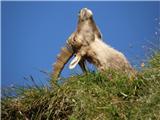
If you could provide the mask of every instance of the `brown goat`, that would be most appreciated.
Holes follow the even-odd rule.
[[[102,41],[102,36],[100,32],[93,19],[93,15],[92,11],[86,8],[82,8],[79,14],[79,16],[78,23],[76,31],[72,33],[68,40],[67,41],[66,47],[63,48],[60,55],[58,57],[56,62],[54,66],[54,70],[53,74],[54,78],[58,78],[64,66],[73,55],[75,55],[75,57],[71,62],[69,66],[70,69],[73,69],[78,63],[84,72],[85,70],[86,72],[85,61],[87,61],[95,65],[99,71],[104,71],[109,68],[118,70],[122,70],[128,72],[132,72],[134,71],[128,61],[122,53],[116,50],[108,45]]]

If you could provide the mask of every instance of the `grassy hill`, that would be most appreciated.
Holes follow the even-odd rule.
[[[3,98],[1,102],[1,116],[3,120],[66,120],[121,120],[160,120],[160,52],[156,52],[153,56],[148,62],[145,66],[136,76],[132,78],[120,71],[109,70],[104,73],[88,73],[87,75],[79,76],[73,76],[66,79],[64,84],[61,85],[54,88],[46,87],[41,87],[19,88],[16,89],[17,95],[14,97],[8,96]]]

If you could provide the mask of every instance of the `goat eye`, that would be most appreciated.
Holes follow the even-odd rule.
[[[81,10],[77,13],[80,15]]]
[[[80,10],[78,13],[78,16],[80,16]]]

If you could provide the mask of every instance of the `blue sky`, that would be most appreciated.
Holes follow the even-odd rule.
[[[160,16],[160,2],[26,2],[2,2],[2,7],[1,11],[2,15],[2,58],[2,87],[10,86],[11,84],[20,85],[25,85],[26,81],[25,82],[24,77],[33,76],[38,84],[46,82],[47,76],[38,71],[43,70],[48,72],[52,72],[52,64],[55,62],[56,56],[60,51],[60,48],[64,45],[66,40],[75,29],[77,24],[77,14],[81,8],[87,7],[93,11],[94,17],[96,23],[99,27],[103,35],[104,41],[109,44],[113,47],[124,53],[131,63],[138,66],[138,63],[141,62],[145,55],[145,52],[141,46],[146,45],[148,40],[152,40],[155,32],[156,23],[155,19]],[[67,76],[75,72],[81,71],[77,68],[73,71],[69,70],[67,65],[62,74],[62,76]]]

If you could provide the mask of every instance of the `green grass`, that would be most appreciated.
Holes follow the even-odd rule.
[[[43,87],[20,88],[16,88],[17,94],[14,98],[9,96],[3,98],[1,102],[2,111],[1,112],[1,116],[3,120],[66,120],[127,120],[160,120],[160,57],[160,52],[156,52],[153,57],[149,61],[147,67],[144,67],[136,76],[132,78],[120,71],[109,70],[104,73],[88,73],[87,75],[79,76],[74,76],[66,79],[64,83],[60,86],[55,88]]]

